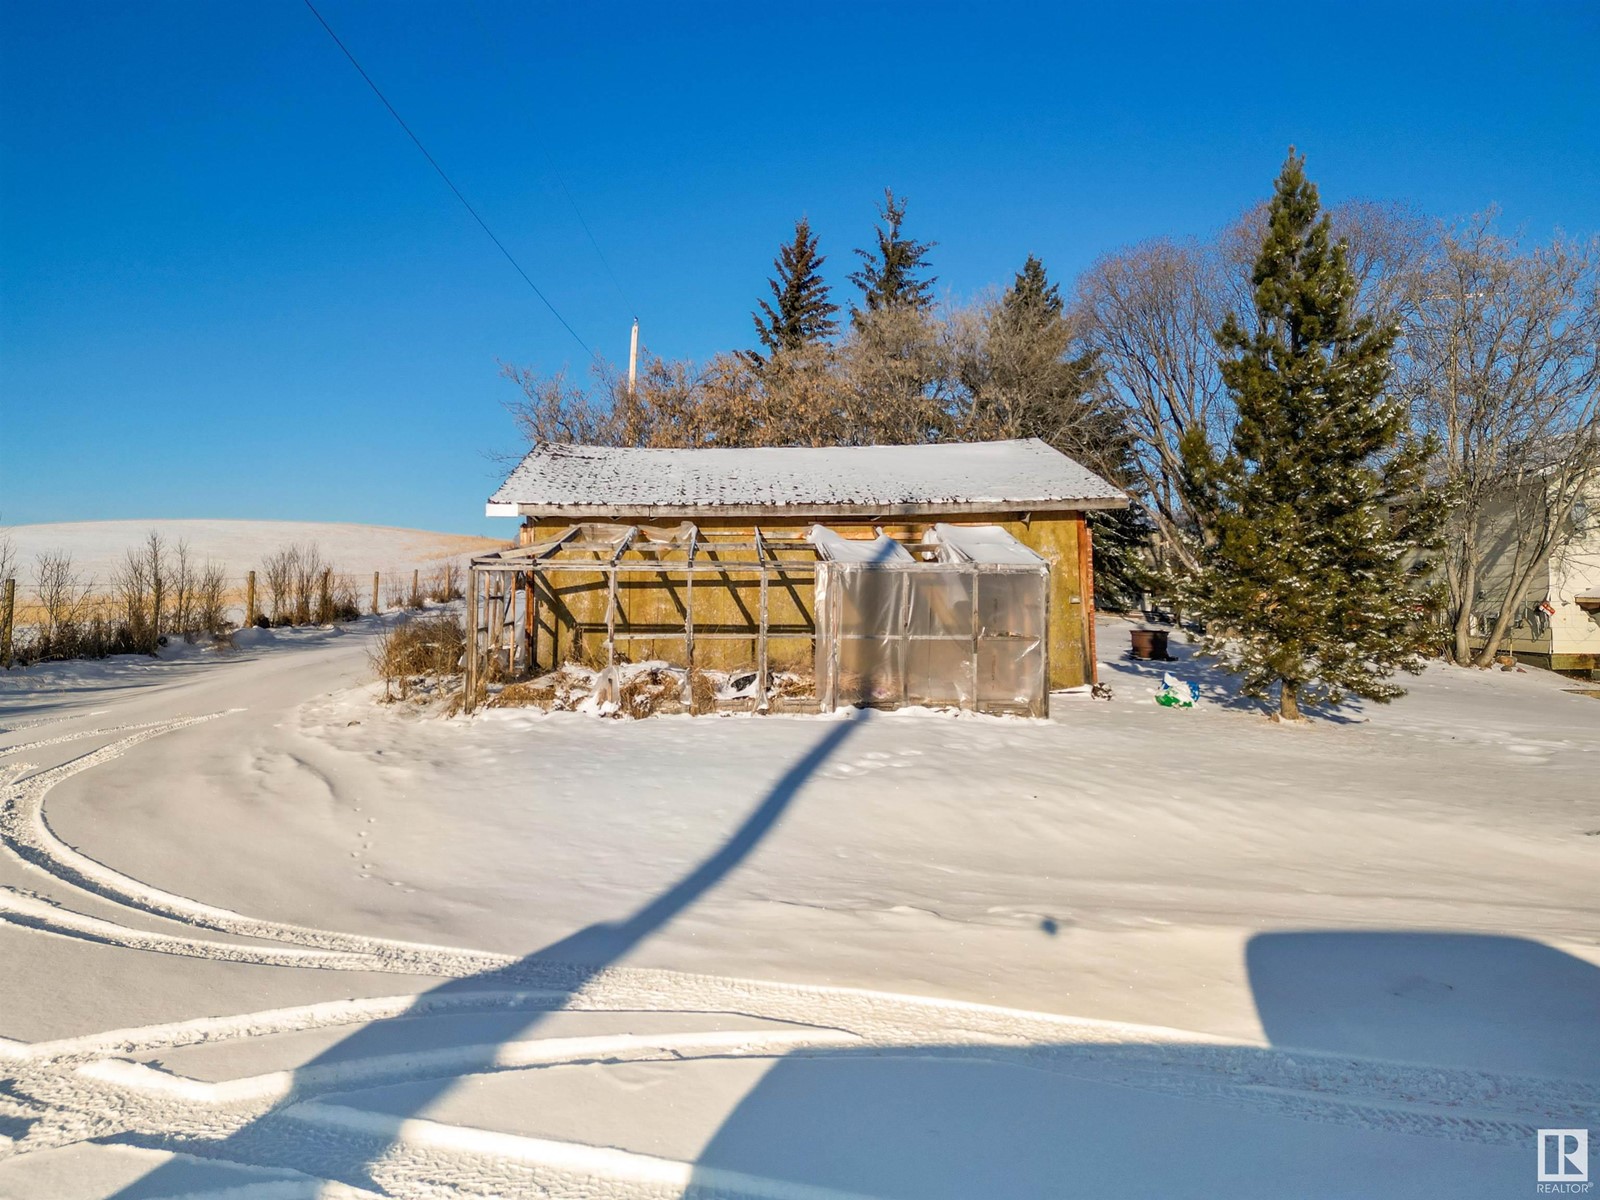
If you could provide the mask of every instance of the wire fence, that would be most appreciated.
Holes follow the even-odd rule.
[[[451,560],[428,567],[399,567],[355,575],[321,562],[284,571],[284,564],[269,562],[244,573],[224,573],[211,569],[183,577],[101,580],[73,574],[69,563],[38,567],[31,578],[0,579],[0,668],[37,661],[104,657],[110,654],[151,652],[173,636],[190,641],[223,637],[240,628],[325,625],[398,610],[416,610],[463,597],[464,566]]]

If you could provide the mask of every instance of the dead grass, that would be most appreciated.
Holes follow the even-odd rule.
[[[385,701],[409,698],[415,689],[437,690],[447,680],[458,674],[465,645],[464,628],[454,616],[439,615],[413,618],[391,626],[378,637],[370,656],[375,672],[385,685]]]
[[[512,683],[489,697],[485,707],[502,708],[534,707],[549,712],[555,708],[558,692],[554,680],[547,676],[537,680]]]
[[[696,715],[708,713],[715,711],[718,686],[713,677],[701,670],[695,670],[690,673],[689,679],[691,698],[691,712]]]
[[[556,670],[533,680],[511,683],[489,696],[485,703],[485,707],[498,708],[532,707],[547,711],[572,711],[591,694],[593,678],[580,669],[564,665]]]
[[[815,695],[815,680],[813,675],[808,672],[786,671],[774,675],[770,682],[770,694],[775,697],[785,698],[790,697],[809,697]]]
[[[619,690],[619,715],[639,719],[659,714],[666,715],[682,713],[689,710],[683,699],[683,679],[679,673],[664,669],[652,669],[634,674],[624,681]]]

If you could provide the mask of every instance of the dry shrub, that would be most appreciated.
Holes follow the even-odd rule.
[[[432,573],[428,589],[428,598],[436,602],[444,603],[463,598],[462,583],[462,572],[460,564],[455,562],[447,562]]]
[[[263,613],[273,627],[292,623],[292,593],[299,548],[290,546],[280,549],[263,560],[259,571],[267,603]]]
[[[717,682],[707,673],[700,670],[690,671],[689,681],[690,693],[690,711],[697,715],[714,711],[716,706]]]
[[[24,657],[36,660],[92,656],[97,657],[105,651],[85,644],[94,640],[95,612],[91,597],[94,584],[77,573],[71,554],[65,551],[39,553],[36,559],[34,593],[40,614],[29,651]]]
[[[409,578],[399,571],[390,571],[382,574],[384,607],[390,610],[407,608],[411,590]]]
[[[549,675],[536,680],[512,683],[489,698],[485,707],[500,708],[533,707],[549,712],[556,707],[558,690],[554,680]]]
[[[322,599],[325,592],[323,585],[327,567],[315,543],[291,548],[293,567],[291,586],[293,624],[327,623],[321,619]]]
[[[328,608],[329,623],[340,621],[350,621],[359,620],[362,616],[358,594],[354,580],[346,575],[332,575],[330,570],[328,590],[329,603]]]
[[[570,664],[565,664],[556,670],[530,681],[515,682],[506,686],[489,698],[486,707],[535,707],[547,711],[572,711],[590,695],[595,685],[594,677],[586,671]]]
[[[377,675],[385,683],[385,701],[409,698],[414,689],[436,690],[445,680],[460,673],[460,664],[465,648],[465,632],[459,621],[452,616],[440,615],[408,620],[390,627],[380,634],[370,656]]]
[[[114,571],[112,583],[119,610],[117,615],[119,647],[126,652],[156,653],[170,578],[166,547],[158,533],[152,531],[143,544],[127,552],[124,562]]]
[[[619,689],[619,707],[617,715],[635,718],[681,713],[688,710],[682,699],[683,681],[679,674],[664,668],[653,668],[637,672],[624,680]]]
[[[220,637],[228,631],[227,608],[227,579],[223,566],[213,561],[208,561],[198,575],[195,587],[194,620],[197,631],[215,637]]]

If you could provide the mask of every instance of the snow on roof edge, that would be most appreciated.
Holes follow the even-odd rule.
[[[490,498],[485,510],[490,516],[530,510],[571,515],[715,510],[737,515],[775,509],[860,512],[980,511],[997,508],[1059,508],[1123,507],[1129,502],[1121,490],[1037,438],[997,442],[941,443],[907,446],[704,448],[689,449],[619,448],[545,442],[535,445]]]

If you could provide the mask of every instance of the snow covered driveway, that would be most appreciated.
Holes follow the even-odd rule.
[[[1600,705],[1549,677],[1433,669],[1398,706],[1307,729],[1279,729],[1222,702],[1215,680],[1182,663],[1215,702],[1188,713],[1154,706],[1146,668],[1108,661],[1114,703],[1062,702],[1050,723],[898,713],[851,719],[662,718],[637,723],[497,710],[470,720],[423,720],[369,703],[365,633],[296,632],[218,661],[84,663],[11,674],[0,692],[0,1197],[307,1196],[1319,1196],[1535,1194],[1535,1131],[1600,1125]]]

